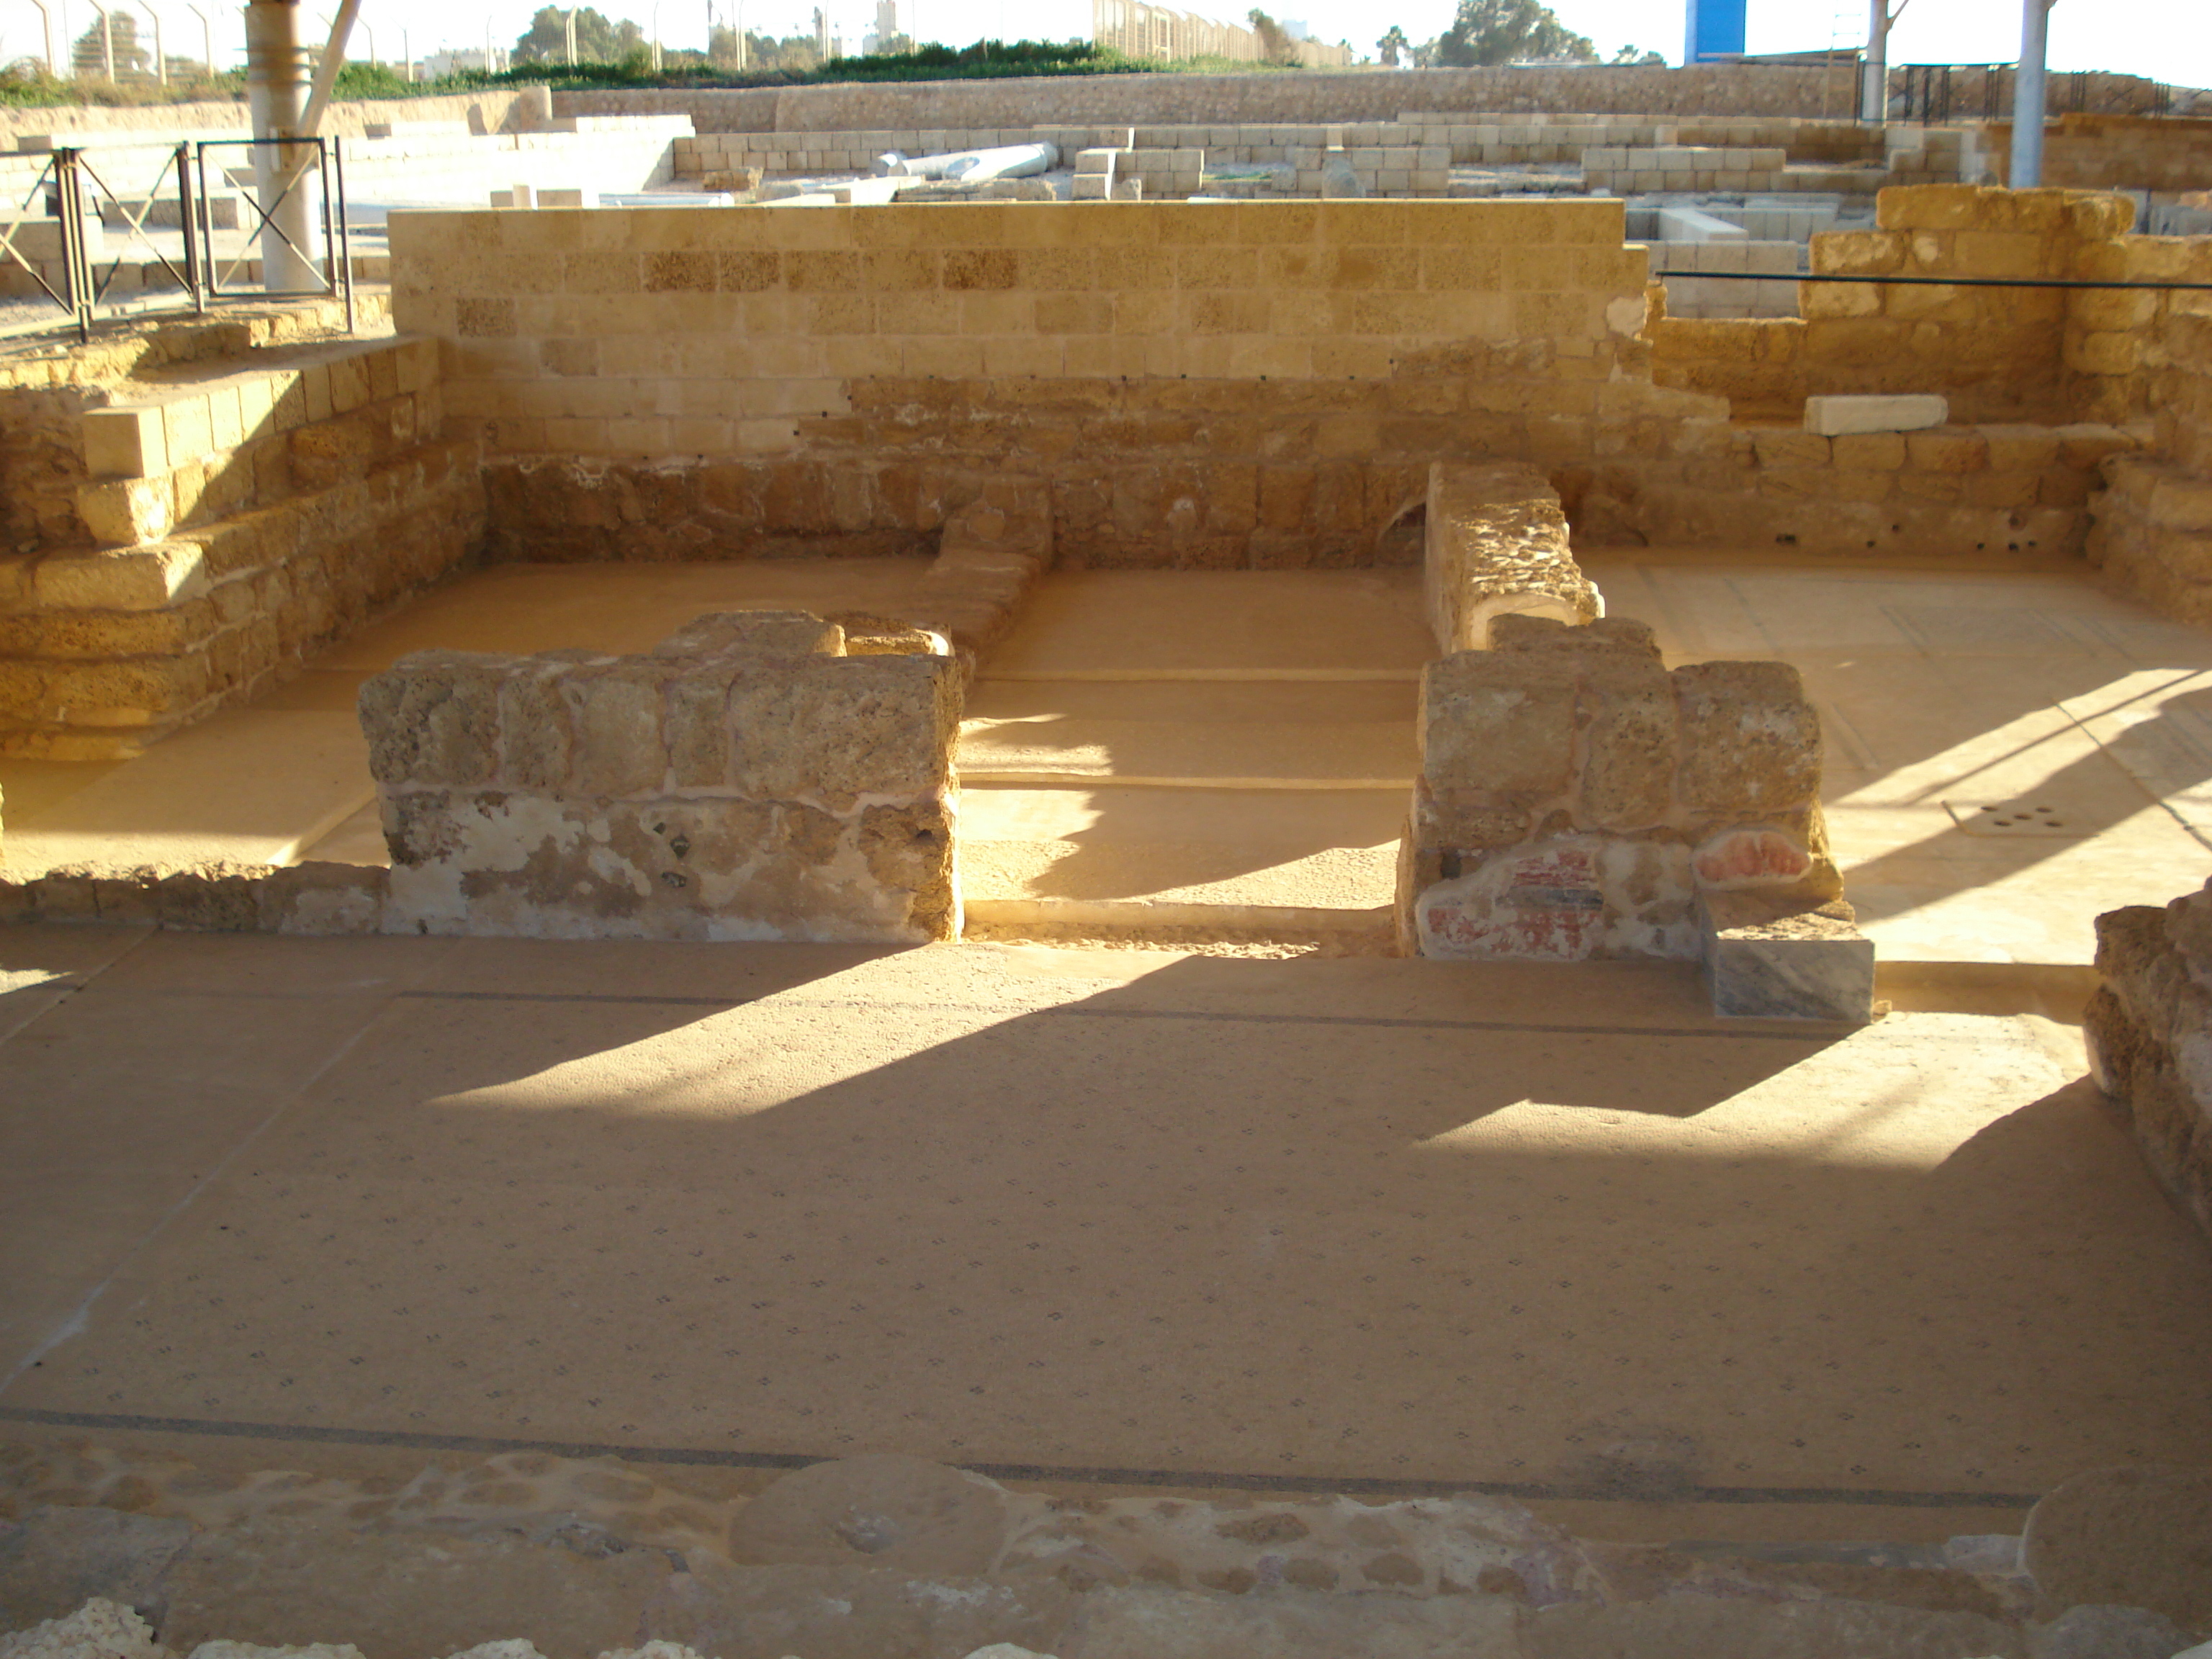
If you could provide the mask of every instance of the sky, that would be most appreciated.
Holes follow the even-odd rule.
[[[2212,6],[2203,0],[2059,0],[2051,14],[2049,64],[2055,70],[2110,70],[2197,87],[2212,86]],[[1892,32],[1892,64],[2009,62],[2019,54],[2021,0],[1909,0]],[[481,46],[488,22],[498,43],[511,44],[542,0],[363,0],[362,21],[374,32],[376,54],[394,60],[405,45],[417,58],[441,46]],[[921,38],[961,45],[983,36],[1063,39],[1089,35],[1090,0],[898,0],[902,23]],[[1449,23],[1457,0],[1278,0],[1279,16],[1304,19],[1321,39],[1347,39],[1364,53],[1394,21],[1415,40],[1431,39]],[[1865,0],[1749,0],[1747,48],[1754,53],[1863,45],[1869,19]],[[710,7],[725,23],[741,4],[746,26],[781,34],[803,31],[815,0],[598,0],[610,16],[633,16],[672,46],[702,46]],[[1679,4],[1639,0],[1553,0],[1557,15],[1607,54],[1627,43],[1680,60],[1683,30]],[[0,0],[0,61],[43,53],[38,11],[29,0]],[[185,0],[120,0],[141,14],[149,3],[161,13],[168,51],[198,57],[202,26]],[[216,27],[217,58],[234,64],[242,60],[242,27],[235,0],[198,0]],[[826,0],[832,16],[854,38],[874,15],[874,0]],[[58,32],[82,33],[94,20],[88,0],[53,0]],[[1241,17],[1249,1],[1190,8],[1223,17]],[[301,0],[309,19],[335,10],[335,0]],[[368,40],[357,33],[352,56],[368,56]]]

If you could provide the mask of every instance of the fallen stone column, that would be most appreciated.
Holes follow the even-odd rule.
[[[975,183],[995,179],[1027,177],[1048,171],[1057,164],[1059,152],[1049,143],[1032,143],[906,158],[887,154],[875,162],[882,176],[939,179]]]
[[[2094,1082],[2128,1115],[2142,1154],[2155,1176],[2208,1233],[2212,1233],[2212,884],[2163,908],[2132,905],[2098,917],[2096,965],[2103,980],[2085,1012],[2084,1028]]]
[[[381,924],[386,932],[533,936],[916,943],[958,934],[952,848],[955,792],[951,756],[961,708],[961,675],[947,656],[896,652],[849,657],[839,627],[803,612],[735,612],[702,617],[646,656],[621,658],[562,651],[528,658],[456,652],[416,653],[367,682],[359,702],[392,860]]]
[[[1793,668],[1778,662],[1707,663],[1667,671],[1646,624],[1620,617],[1577,627],[1547,618],[1502,615],[1491,628],[1492,649],[1454,653],[1424,671],[1420,723],[1421,768],[1401,857],[1398,906],[1401,945],[1410,953],[1449,958],[1568,961],[1645,956],[1703,962],[1720,1012],[1863,1020],[1871,1010],[1873,949],[1856,931],[1827,848],[1819,801],[1821,745],[1818,720]]]
[[[1590,623],[1603,614],[1602,599],[1576,563],[1569,549],[1569,529],[1559,496],[1539,471],[1524,462],[1480,465],[1431,465],[1428,483],[1425,558],[1427,611],[1440,651],[1448,653],[1486,648],[1492,619],[1508,613],[1545,617],[1567,623]]]

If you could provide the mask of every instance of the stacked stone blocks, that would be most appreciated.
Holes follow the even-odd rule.
[[[406,590],[427,583],[471,555],[481,541],[484,501],[475,445],[446,438],[434,343],[407,340],[297,349],[270,368],[185,381],[163,396],[82,410],[75,418],[87,479],[76,489],[76,518],[95,546],[56,544],[11,562],[0,598],[0,751],[70,760],[119,757],[281,674]]]
[[[2163,907],[2133,905],[2098,918],[2096,965],[2102,981],[2083,1017],[2093,1077],[2103,1091],[2126,1115],[2147,1163],[2161,1184],[2209,1234],[2212,1234],[2212,1073],[2204,1059],[2212,1050],[2212,885]]]
[[[702,617],[644,657],[423,653],[406,658],[363,686],[360,707],[393,863],[383,908],[385,931],[538,936],[915,943],[957,936],[951,753],[961,705],[959,670],[945,655],[888,650],[848,657],[840,626],[800,612],[733,612]]]

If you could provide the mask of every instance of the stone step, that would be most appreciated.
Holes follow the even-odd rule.
[[[1118,783],[1087,788],[966,785],[962,793],[960,849],[963,900],[972,921],[996,925],[1037,922],[1137,930],[1146,926],[1226,929],[1358,929],[1387,921],[1407,800],[1396,790],[1329,789],[1142,788]]]
[[[1058,572],[1037,590],[1016,632],[982,664],[986,677],[999,680],[1418,680],[1419,668],[1436,651],[1424,615],[1419,570],[1395,568],[1277,572],[1115,570]]]
[[[1127,787],[1259,789],[1410,789],[1419,763],[1412,722],[1311,722],[1273,726],[1251,722],[1152,720],[1067,716],[964,721],[956,758],[965,782],[1050,783],[1097,780]]]

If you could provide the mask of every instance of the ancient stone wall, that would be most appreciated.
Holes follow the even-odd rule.
[[[2154,118],[2147,115],[2067,113],[2045,128],[2041,181],[2049,186],[2087,190],[2110,189],[2195,191],[2212,186],[2212,120]],[[2011,122],[1987,123],[1984,155],[1999,183],[2010,182]]]
[[[1954,418],[1971,422],[2112,418],[2106,402],[2082,379],[2100,343],[2079,343],[2081,337],[2106,331],[2094,290],[1946,285],[1942,276],[2068,279],[2101,273],[2121,252],[2134,209],[2124,198],[2057,189],[2020,191],[1941,184],[1890,187],[1879,193],[1876,230],[1820,233],[1810,242],[1814,274],[1931,279],[1904,284],[1808,283],[1799,285],[1801,320],[1759,319],[1710,324],[1668,319],[1653,327],[1654,375],[1659,383],[1728,397],[1744,412],[1787,410],[1810,395],[1900,392],[1941,392],[1951,400]]]
[[[1663,464],[1675,415],[1724,416],[1717,403],[1655,391],[1643,377],[1644,250],[1624,247],[1618,202],[1556,203],[980,204],[747,211],[394,215],[395,312],[402,327],[446,339],[447,398],[457,429],[487,441],[499,548],[507,556],[734,557],[764,545],[874,550],[920,536],[1006,471],[1048,477],[1060,556],[1079,563],[1216,566],[1373,562],[1379,537],[1424,492],[1433,460],[1518,458],[1542,465],[1575,504],[1604,460]]]
[[[2088,502],[2102,491],[2101,463],[2137,447],[2134,435],[2102,423],[1950,425],[1921,431],[1827,436],[1806,430],[1801,416],[1784,424],[1699,423],[1678,436],[1680,446],[1693,449],[1677,477],[1655,477],[1634,503],[1635,523],[1653,543],[1792,546],[1829,551],[1876,551],[1924,556],[1990,551],[2079,554],[2089,532]]]
[[[2212,1232],[2212,1081],[2203,1060],[2212,1038],[2212,887],[2164,907],[2130,906],[2099,917],[2096,965],[2103,979],[2084,1016],[2094,1078],[2109,1098],[2127,1113],[2147,1163],[2157,1178],[2208,1232]]]
[[[148,380],[3,401],[14,418],[40,409],[53,417],[34,520],[40,539],[0,560],[0,751],[74,760],[120,757],[293,668],[312,650],[355,629],[376,608],[470,557],[480,542],[484,510],[476,446],[446,436],[436,348],[429,342],[380,340],[257,351],[167,380]]]
[[[1694,958],[1700,951],[1695,904],[1700,888],[1784,890],[1814,906],[1838,896],[1841,884],[1827,856],[1819,803],[1821,746],[1819,721],[1793,668],[1778,662],[1706,663],[1667,671],[1646,625],[1620,617],[1582,627],[1509,615],[1492,623],[1488,648],[1456,652],[1425,670],[1420,725],[1422,762],[1401,875],[1400,907],[1405,944],[1427,956],[1571,960],[1632,954]]]
[[[2082,384],[2094,387],[2116,415],[2148,416],[2153,440],[2147,453],[2112,456],[2104,465],[2108,487],[2094,499],[2088,556],[2125,587],[2184,621],[2212,623],[2212,292],[2165,291],[2077,295],[2100,303],[2084,309],[2106,326],[2069,336],[2069,353]],[[2094,269],[2123,279],[2212,283],[2212,240],[2130,237]]]
[[[136,106],[62,105],[0,109],[0,149],[17,149],[27,138],[94,144],[173,140],[179,136],[238,136],[252,131],[248,106],[243,99]],[[374,125],[455,124],[491,133],[526,131],[540,125],[553,110],[547,89],[540,86],[510,88],[486,88],[465,94],[411,100],[335,100],[327,107],[320,129],[325,134],[347,137],[361,136]]]
[[[961,708],[961,674],[944,654],[847,655],[842,629],[805,613],[748,612],[702,617],[646,657],[617,658],[567,652],[525,658],[446,652],[411,655],[364,685],[360,704],[393,862],[384,901],[384,931],[539,936],[916,943],[958,934],[953,870],[954,787],[951,757]]]
[[[1006,128],[1049,125],[1353,121],[1395,118],[1401,111],[1576,112],[1715,116],[1835,116],[1852,107],[1852,69],[1844,64],[1832,68],[1705,65],[1681,69],[1541,67],[1316,73],[1077,76],[930,82],[866,82],[753,90],[559,91],[553,95],[556,115],[653,112],[688,113],[700,131],[848,131],[909,128]]]

